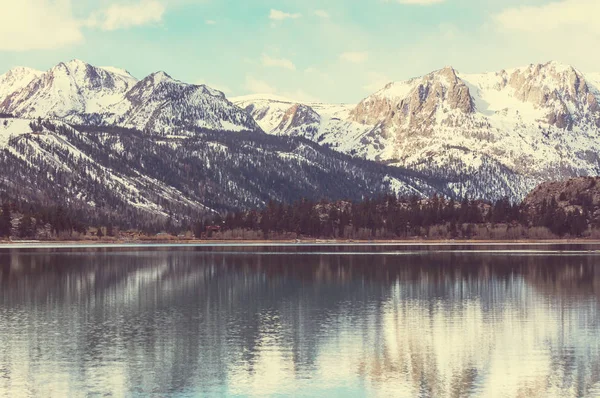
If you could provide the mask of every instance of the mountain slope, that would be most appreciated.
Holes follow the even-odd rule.
[[[142,130],[147,129],[155,131],[164,132],[198,127],[215,130],[238,131],[246,130],[255,131],[261,130],[253,119],[247,114],[227,100],[222,92],[210,88],[204,85],[191,85],[173,79],[164,72],[158,72],[150,75],[138,83],[127,93],[122,101],[116,104],[114,108],[126,110],[115,119],[109,121],[115,124]]]
[[[585,75],[571,66],[550,63],[483,74],[462,74],[450,67],[407,81],[388,84],[381,90],[366,98],[341,117],[325,118],[316,110],[322,121],[315,132],[314,122],[281,129],[264,129],[270,133],[281,135],[301,135],[341,151],[374,160],[417,170],[446,181],[456,194],[468,192],[478,185],[475,191],[486,198],[494,198],[498,186],[491,181],[502,181],[511,198],[518,200],[539,183],[547,180],[600,173],[600,74]],[[235,99],[239,105],[253,112],[260,104],[261,114],[273,125],[283,121],[283,114],[273,111],[275,102],[262,97],[261,102]]]
[[[172,216],[175,221],[190,221],[201,215],[237,209],[249,209],[263,206],[269,201],[289,202],[303,198],[318,200],[322,198],[355,200],[391,192],[408,195],[430,196],[439,189],[425,176],[351,157],[327,149],[301,138],[275,137],[253,132],[242,135],[196,128],[193,136],[168,136],[117,127],[73,127],[61,122],[43,120],[41,123],[9,118],[0,120],[0,190],[11,197],[51,205],[65,205],[86,210],[93,217],[111,217],[128,226],[145,226]]]

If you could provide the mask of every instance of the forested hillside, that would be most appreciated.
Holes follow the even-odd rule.
[[[192,239],[357,239],[362,240],[383,239],[464,239],[501,240],[575,238],[600,238],[600,178],[582,178],[561,183],[547,184],[537,187],[522,204],[513,203],[506,198],[493,202],[465,198],[461,200],[447,199],[435,194],[427,199],[416,195],[406,196],[387,193],[362,200],[338,200],[334,201],[305,199],[287,203],[271,201],[263,208],[222,213],[205,213],[192,220],[179,221],[173,217],[132,231],[130,225],[108,217],[90,218],[90,214],[80,209],[34,205],[21,201],[10,201],[5,196],[0,219],[0,237],[27,239],[68,239],[129,238]]]
[[[421,174],[350,157],[319,146],[303,138],[275,137],[260,133],[248,132],[244,134],[197,129],[176,135],[112,127],[70,126],[61,122],[40,119],[36,121],[9,118],[0,123],[0,128],[19,132],[8,137],[0,154],[0,167],[2,174],[0,189],[10,200],[49,207],[64,207],[80,213],[82,221],[90,224],[112,222],[124,228],[157,230],[167,222],[182,226],[198,219],[240,210],[259,209],[271,201],[290,203],[300,198],[356,201],[388,193],[405,194],[417,193],[424,198],[438,191],[435,180]]]
[[[224,220],[212,221],[209,225],[221,225],[221,236],[231,238],[250,236],[247,231],[255,232],[254,237],[271,238],[288,238],[308,237],[330,239],[399,239],[419,238],[436,239],[546,239],[568,236],[574,238],[595,236],[600,238],[600,220],[592,215],[600,209],[600,203],[562,208],[553,196],[548,196],[539,208],[533,209],[526,203],[520,204],[511,203],[507,198],[492,202],[464,199],[460,201],[435,196],[424,200],[416,196],[406,197],[386,195],[379,198],[357,202],[340,201],[336,202],[322,201],[318,202],[302,201],[289,205],[270,203],[264,210],[257,212],[240,212],[230,215]],[[205,224],[199,230],[207,229]]]

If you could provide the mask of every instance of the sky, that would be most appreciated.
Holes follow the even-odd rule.
[[[422,75],[449,65],[464,73],[484,72],[554,60],[572,65],[584,72],[600,72],[600,23],[596,22],[600,11],[600,0],[241,0],[0,0],[0,73],[16,66],[28,66],[45,71],[60,62],[77,58],[97,66],[113,66],[125,69],[139,79],[160,69],[182,81],[205,84],[225,92],[228,97],[259,93],[274,94],[300,101],[344,102],[355,103],[389,83]]]

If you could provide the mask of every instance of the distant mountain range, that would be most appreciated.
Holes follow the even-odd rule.
[[[373,160],[417,170],[449,182],[458,196],[465,193],[481,197],[492,197],[498,192],[513,198],[522,198],[538,183],[551,179],[560,179],[582,175],[598,175],[600,168],[600,74],[584,74],[570,66],[552,62],[485,74],[462,74],[449,67],[407,81],[390,83],[356,105],[300,104],[294,101],[265,95],[232,98],[233,102],[247,110],[267,133],[279,135],[302,136],[340,151]]]
[[[38,117],[57,119],[73,124],[117,126],[163,133],[196,127],[214,130],[237,131],[260,131],[259,127],[249,115],[227,100],[223,93],[203,85],[187,84],[173,79],[164,72],[154,73],[139,81],[124,70],[110,67],[95,67],[79,60],[73,60],[67,63],[60,63],[46,72],[41,72],[25,68],[16,68],[0,77],[0,111],[22,118],[34,118]]]
[[[600,74],[583,74],[573,67],[552,62],[486,74],[462,74],[449,67],[404,82],[390,83],[358,104],[325,104],[305,103],[269,95],[256,95],[229,99],[220,91],[175,80],[162,71],[138,80],[126,71],[111,67],[96,67],[75,59],[42,72],[20,66],[0,76],[0,143],[2,149],[0,189],[32,200],[69,201],[107,215],[124,212],[164,217],[260,206],[271,200],[290,200],[302,198],[360,198],[390,191],[402,194],[465,196],[492,199],[503,197],[520,200],[541,181],[600,174]]]

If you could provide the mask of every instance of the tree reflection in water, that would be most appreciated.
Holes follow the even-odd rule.
[[[600,395],[599,277],[595,265],[600,257],[587,255],[425,252],[371,254],[344,248],[328,254],[278,250],[272,252],[186,249],[154,250],[92,250],[6,250],[0,254],[0,397],[18,394],[73,396],[93,394],[158,395],[240,394],[261,396],[272,394],[306,395],[463,396],[579,397]]]

